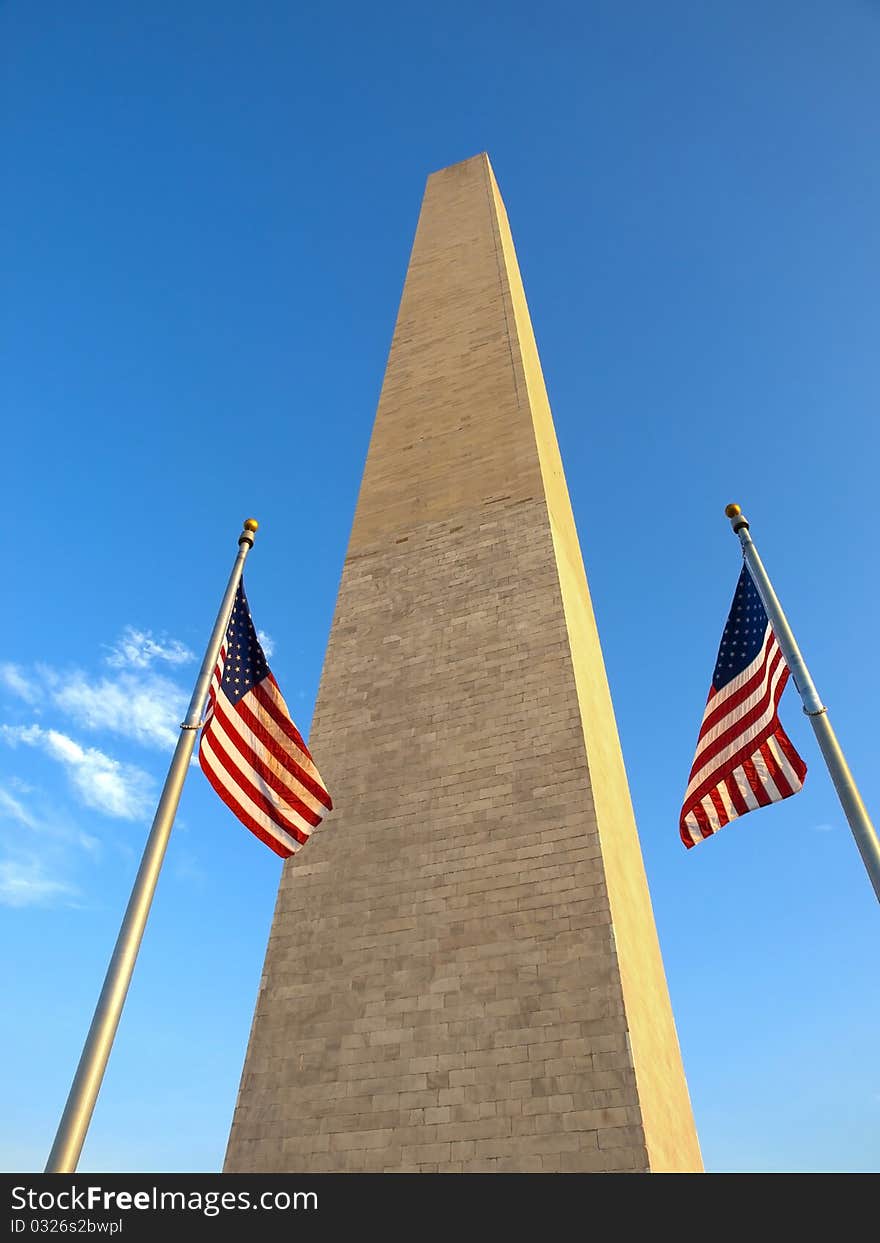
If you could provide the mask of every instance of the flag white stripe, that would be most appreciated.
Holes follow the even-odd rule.
[[[710,795],[706,795],[701,801],[701,805],[706,815],[709,822],[710,831],[715,832],[719,830],[721,826],[718,814]]]
[[[742,796],[749,810],[757,809],[760,805],[753,791],[743,768],[740,766],[734,770],[733,777]]]
[[[699,842],[703,839],[696,816],[691,811],[685,818],[685,825],[693,843],[695,844]]]
[[[211,785],[241,822],[282,857],[295,855],[331,806],[330,796],[292,720],[281,692],[277,689],[257,637],[243,587],[239,582],[225,637],[210,681],[208,709],[199,747],[199,761]]]
[[[286,755],[323,788],[324,784],[313,761],[309,758],[272,718],[255,697],[253,699],[246,697],[248,705],[271,736]],[[237,723],[242,732],[242,736],[263,748],[263,745],[250,730],[246,723],[239,717]],[[291,718],[281,695],[276,693],[273,697],[278,707],[290,721]],[[269,694],[275,690],[269,680],[265,679],[259,686]],[[324,814],[326,809],[319,801],[315,809],[318,814]],[[306,794],[311,801],[315,799],[306,789]],[[295,777],[291,779],[298,781]]]
[[[207,702],[205,714],[205,725],[213,718],[213,699],[215,699],[221,684],[223,672],[225,664],[226,651],[225,647],[221,647],[216,666],[209,685],[209,698]],[[214,694],[212,699],[210,693]]]
[[[209,735],[209,740],[215,747],[219,745],[245,779],[249,781],[269,802],[280,809],[285,817],[293,822],[296,828],[307,835],[311,833],[313,826],[293,807],[266,783],[241,755],[234,743],[229,737],[223,723],[217,719]],[[228,784],[231,780],[227,771],[226,779]]]
[[[805,766],[785,735],[779,722],[777,703],[789,673],[748,567],[743,566],[723,634],[716,665],[719,682],[724,682],[750,651],[754,658],[719,689],[714,684],[705,705],[694,758],[679,819],[680,833],[686,847],[697,843],[745,813],[779,801],[802,788]],[[760,645],[756,652],[753,643],[757,639]]]
[[[228,730],[238,735],[245,749],[251,752],[270,767],[276,770],[293,792],[311,811],[320,816],[326,815],[326,808],[299,780],[284,764],[277,755],[270,751],[249,727],[221,690],[219,698],[228,721]],[[269,719],[257,701],[245,699],[262,724],[283,750],[283,755],[289,755],[295,746],[273,721]],[[301,751],[295,747],[294,761],[300,765]],[[215,720],[213,728],[219,728],[220,720]]]
[[[263,690],[270,696],[283,716],[292,721],[292,718],[285,700],[279,689],[270,679],[266,677],[260,685]],[[300,765],[323,789],[323,783],[314,762],[310,756],[297,747]],[[295,745],[288,738],[287,749]]]
[[[752,759],[758,780],[772,802],[781,801],[781,794],[772,777],[765,759],[759,747],[754,754]]]
[[[703,733],[701,723],[701,735],[699,739],[699,750],[703,749],[722,734],[737,720],[742,718],[758,705],[765,694],[771,675],[774,657],[778,651],[778,646],[773,639],[767,650],[767,658],[761,679],[753,691],[740,702],[734,704],[722,715],[717,719],[710,729]],[[703,718],[704,723],[710,716],[715,717],[719,707],[716,696],[707,703]]]
[[[711,756],[695,774],[689,783],[685,796],[685,803],[698,788],[738,752],[760,733],[773,719],[776,713],[775,691],[779,681],[786,672],[785,660],[780,660],[769,685],[769,693],[767,706],[763,714],[754,721],[747,731],[736,736],[728,745],[715,755]],[[711,736],[707,735],[701,742],[695,763],[699,758]],[[766,684],[763,689],[766,694],[767,688]]]
[[[731,821],[737,817],[737,813],[726,785],[723,779],[716,788],[727,814],[728,821]]]
[[[771,736],[767,744],[793,793],[799,791],[802,787],[803,783],[792,767],[788,759],[785,755],[776,738]]]
[[[760,649],[754,659],[743,670],[717,691],[707,705],[707,712],[716,710],[741,689],[760,669],[765,659],[768,647],[775,642],[775,637],[768,623]]]
[[[288,834],[259,808],[237,784],[232,783],[227,772],[216,758],[212,750],[213,736],[208,736],[203,742],[201,750],[202,756],[218,782],[231,796],[236,803],[262,828],[276,839],[284,848],[293,853],[299,850],[302,844]]]

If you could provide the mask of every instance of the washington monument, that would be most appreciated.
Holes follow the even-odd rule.
[[[487,156],[480,155],[433,174],[427,182],[350,538],[309,742],[338,808],[284,868],[226,1158],[227,1171],[689,1171],[702,1166],[599,641],[553,424],[506,212]]]

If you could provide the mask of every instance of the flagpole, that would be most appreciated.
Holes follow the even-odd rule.
[[[228,624],[245,559],[252,545],[258,522],[248,518],[238,539],[239,549],[214,626],[160,798],[151,829],[95,1012],[47,1164],[45,1173],[70,1173],[75,1171],[115,1037],[194,746],[213,673]]]
[[[826,708],[823,704],[749,532],[749,524],[738,505],[732,504],[726,507],[725,512],[742,544],[744,558],[763,603],[780,649],[802,699],[804,712],[809,718],[836,791],[877,897],[880,902],[880,843],[832,727]]]

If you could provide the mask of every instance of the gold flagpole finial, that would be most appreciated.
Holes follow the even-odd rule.
[[[239,538],[239,546],[243,543],[247,544],[252,548],[254,540],[254,533],[257,531],[259,524],[256,519],[248,518],[243,524],[243,529]]]
[[[726,506],[725,510],[725,514],[731,522],[734,533],[738,534],[743,530],[748,531],[750,525],[742,512],[741,508],[738,504],[732,503]]]

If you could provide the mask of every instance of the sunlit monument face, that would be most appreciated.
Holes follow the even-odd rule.
[[[337,808],[284,870],[226,1162],[227,1170],[595,1171],[700,1169],[700,1158],[598,639],[552,422],[506,215],[488,159],[481,155],[432,175],[428,180],[352,530],[310,739]]]

